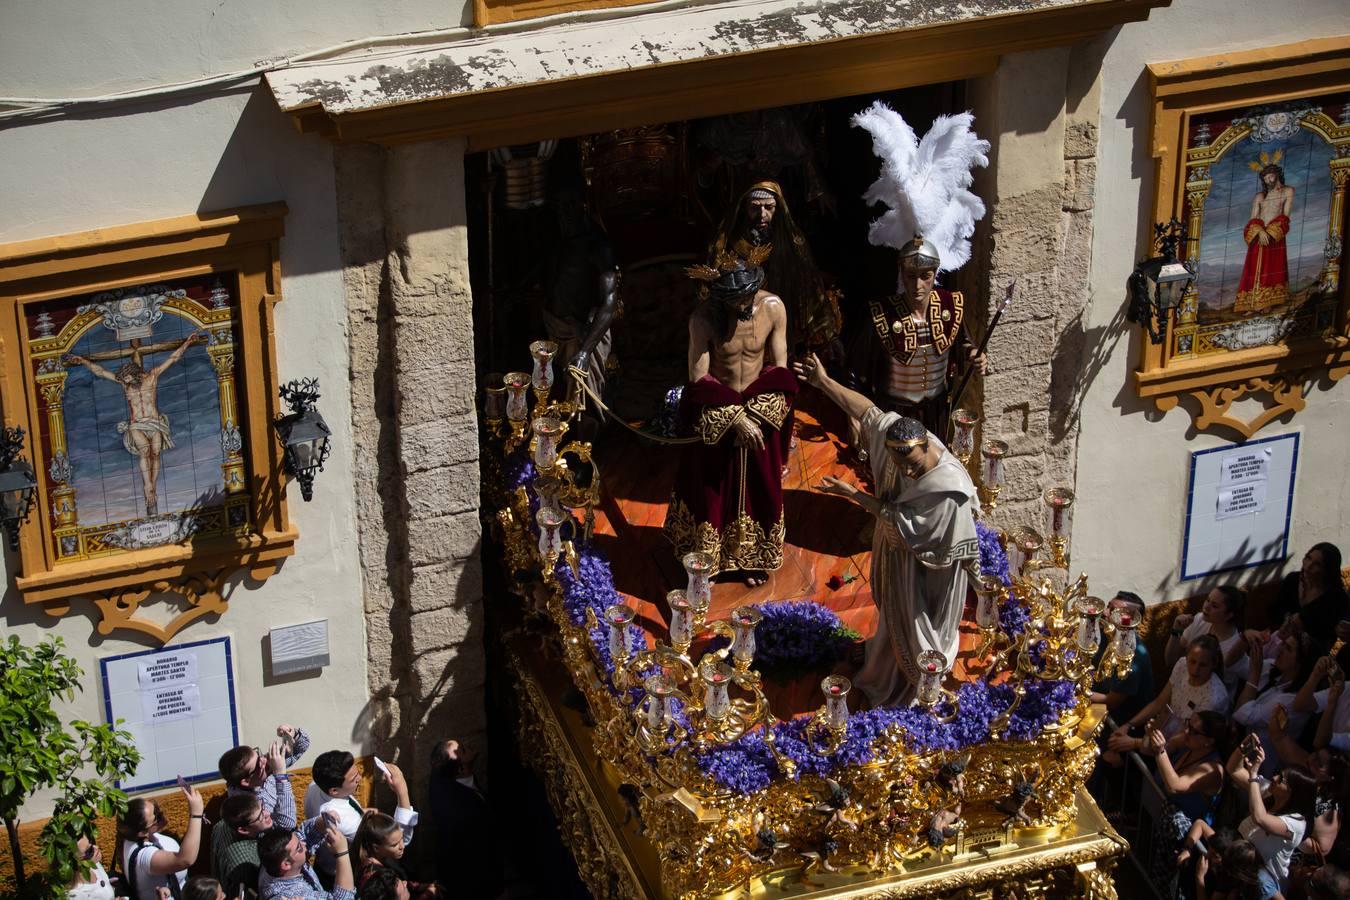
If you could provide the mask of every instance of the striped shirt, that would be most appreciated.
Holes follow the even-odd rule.
[[[294,798],[291,798],[289,821],[283,821],[281,817],[283,812],[279,801],[278,783],[284,784],[288,793],[290,789],[289,781],[270,776],[262,785],[256,788],[250,788],[238,786],[227,786],[227,795],[232,796],[252,792],[257,796],[263,807],[271,811],[274,819],[274,825],[285,827],[294,826],[296,820]],[[312,740],[302,728],[297,728],[293,745],[285,760],[287,767],[292,767],[308,749]]]

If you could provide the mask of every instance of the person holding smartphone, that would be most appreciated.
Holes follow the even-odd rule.
[[[1267,781],[1258,776],[1266,757],[1262,744],[1249,738],[1234,751],[1227,764],[1231,783],[1248,794],[1249,814],[1239,825],[1238,832],[1256,847],[1264,862],[1263,869],[1282,893],[1288,886],[1290,861],[1315,817],[1318,788],[1313,776],[1302,766],[1286,766]]]
[[[1342,647],[1335,659],[1325,658],[1320,668],[1315,667],[1314,676],[1319,686],[1324,678],[1327,688],[1315,692],[1314,698],[1318,711],[1322,714],[1314,739],[1314,747],[1318,749],[1331,748],[1350,755],[1350,694],[1345,691],[1345,674],[1350,665],[1350,642]]]
[[[263,869],[259,879],[258,891],[260,900],[355,900],[354,874],[347,839],[331,816],[324,814],[305,821],[296,829],[277,827],[266,832],[259,839],[259,855]],[[309,861],[309,854],[320,846],[327,848],[334,863],[334,875],[331,889],[326,889]]]
[[[1299,734],[1315,707],[1312,689],[1308,684],[1318,663],[1317,648],[1309,635],[1304,633],[1285,637],[1274,660],[1264,658],[1263,649],[1258,641],[1252,640],[1249,646],[1250,670],[1242,692],[1237,699],[1233,719],[1257,736],[1262,744],[1266,767],[1262,774],[1269,777],[1282,761],[1268,730],[1276,708],[1283,708],[1288,716],[1287,729],[1295,734]]]
[[[175,900],[181,896],[187,869],[197,861],[204,820],[204,800],[199,792],[180,778],[179,785],[185,796],[189,815],[188,823],[181,842],[162,832],[169,822],[156,802],[148,798],[132,799],[118,824],[122,870],[135,900],[156,900],[156,887],[165,886]]]
[[[1218,641],[1208,633],[1194,640],[1183,658],[1178,660],[1168,681],[1154,699],[1107,739],[1107,749],[1102,756],[1103,762],[1117,767],[1123,764],[1123,754],[1145,749],[1144,725],[1158,716],[1157,726],[1172,748],[1172,739],[1180,733],[1189,715],[1206,710],[1227,711],[1228,693],[1223,681],[1223,656]]]

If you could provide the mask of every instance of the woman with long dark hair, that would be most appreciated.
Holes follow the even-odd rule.
[[[1283,614],[1298,613],[1305,630],[1325,645],[1330,645],[1335,637],[1338,623],[1350,616],[1350,598],[1347,594],[1341,575],[1343,563],[1341,550],[1333,543],[1323,542],[1313,546],[1304,556],[1300,570],[1286,575],[1281,584],[1275,607]]]
[[[1209,634],[1216,638],[1224,655],[1225,681],[1231,691],[1246,674],[1246,643],[1243,638],[1244,616],[1246,601],[1245,592],[1233,586],[1223,585],[1210,590],[1200,612],[1194,615],[1183,613],[1174,620],[1171,635],[1165,649],[1165,661],[1171,666],[1186,653],[1192,641],[1202,635]]]
[[[149,799],[141,798],[131,800],[118,822],[119,858],[133,898],[137,900],[156,900],[158,887],[167,885],[173,895],[179,895],[186,880],[186,870],[196,862],[201,842],[204,801],[199,792],[191,786],[183,786],[190,818],[181,843],[161,831],[169,824],[158,804]]]
[[[1280,770],[1268,781],[1256,777],[1266,758],[1259,742],[1247,742],[1237,748],[1229,762],[1229,773],[1235,785],[1246,791],[1249,805],[1249,814],[1238,826],[1239,833],[1254,844],[1264,860],[1264,868],[1282,891],[1287,890],[1290,861],[1316,816],[1318,786],[1313,776],[1304,767],[1288,766]]]
[[[1281,763],[1292,762],[1281,758],[1268,728],[1278,708],[1287,712],[1286,730],[1299,735],[1317,706],[1311,692],[1305,689],[1317,667],[1318,649],[1312,638],[1305,632],[1298,632],[1283,639],[1274,659],[1263,658],[1263,646],[1254,638],[1249,644],[1251,667],[1237,700],[1232,719],[1254,734],[1263,746],[1267,762],[1262,774],[1269,777]]]

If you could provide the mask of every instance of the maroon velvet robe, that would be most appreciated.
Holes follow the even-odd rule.
[[[695,549],[712,553],[719,571],[774,571],[782,565],[784,540],[783,497],[781,471],[787,453],[792,424],[791,403],[799,388],[796,379],[785,367],[769,366],[740,394],[710,375],[686,386],[679,405],[682,430],[702,437],[702,443],[685,446],[663,530],[680,556]],[[734,423],[744,416],[759,424],[765,440],[763,449],[741,448],[735,443]]]

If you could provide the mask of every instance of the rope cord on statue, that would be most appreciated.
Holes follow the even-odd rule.
[[[588,383],[587,374],[574,366],[568,366],[568,372],[580,390],[592,401],[600,412],[608,415],[624,427],[639,437],[661,444],[674,445],[681,445],[701,442],[701,438],[694,436],[673,438],[644,431],[630,424],[622,418],[613,413],[607,406],[594,392]]]

